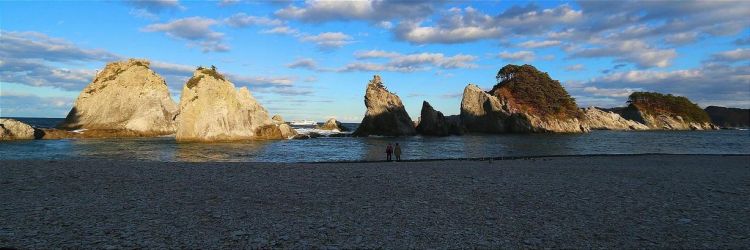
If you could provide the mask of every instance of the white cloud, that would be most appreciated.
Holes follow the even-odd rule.
[[[0,30],[0,58],[6,59],[10,58],[25,59],[41,59],[54,62],[88,61],[97,60],[113,60],[118,58],[118,56],[101,49],[82,49],[67,41],[57,38],[53,38],[41,33],[35,32],[9,32]]]
[[[582,15],[580,11],[574,10],[567,5],[563,5],[550,9],[541,9],[533,4],[525,7],[513,6],[497,16],[491,16],[471,7],[462,9],[452,8],[432,26],[423,26],[421,21],[402,21],[394,31],[397,38],[417,44],[436,43],[463,43],[486,39],[498,39],[504,36],[531,34],[537,34],[547,31],[551,28],[563,24],[575,22],[581,19]]]
[[[151,12],[157,13],[161,11],[172,9],[182,10],[186,8],[180,4],[178,0],[127,0],[125,2],[139,9],[143,9],[147,10]]]
[[[224,34],[219,32],[213,31],[210,27],[218,24],[218,21],[209,18],[199,17],[189,17],[171,21],[166,23],[159,23],[151,24],[143,28],[142,31],[147,32],[163,32],[173,38],[186,40],[190,42],[190,44],[200,46],[204,52],[221,52],[228,51],[229,47],[223,43]]]
[[[291,35],[296,35],[300,33],[297,29],[294,29],[288,26],[277,26],[279,27],[274,27],[274,28],[261,31],[261,33],[268,34],[272,34]]]
[[[669,43],[672,44],[679,45],[691,43],[697,40],[698,36],[698,32],[681,32],[683,33],[678,33],[670,35],[665,36],[664,40]]]
[[[662,93],[669,93],[688,97],[693,101],[703,106],[710,105],[716,105],[750,107],[750,66],[745,65],[741,66],[724,65],[708,62],[697,68],[689,69],[666,71],[642,70],[634,70],[614,73],[583,82],[582,85],[589,87],[588,92],[596,92],[592,87],[599,89],[624,89],[654,91]],[[626,98],[619,98],[624,104]],[[585,92],[585,87],[580,89]]]
[[[129,13],[134,16],[141,18],[152,20],[158,20],[158,14],[166,10],[185,10],[186,8],[180,4],[178,0],[127,0],[124,2],[133,7]]]
[[[640,40],[626,40],[622,41],[597,41],[598,47],[585,48],[574,50],[570,57],[582,57],[586,58],[599,57],[614,57],[617,61],[624,62],[632,62],[639,68],[662,67],[670,66],[672,60],[678,55],[674,49],[663,49],[655,48]]]
[[[585,70],[585,66],[582,64],[576,64],[574,65],[570,65],[565,67],[565,70],[568,71],[581,71]]]
[[[315,35],[305,35],[300,38],[301,41],[315,43],[319,48],[324,49],[333,49],[342,47],[348,44],[352,43],[353,38],[350,36],[340,32],[326,32]]]
[[[519,44],[519,46],[527,48],[536,48],[549,47],[556,46],[561,44],[561,42],[557,40],[548,40],[540,41],[530,40]]]
[[[723,51],[712,55],[712,61],[727,62],[734,62],[750,60],[750,49],[748,48],[738,48],[733,50],[727,51]]]
[[[280,26],[284,24],[281,20],[268,18],[267,17],[251,16],[244,13],[238,13],[224,19],[224,22],[228,25],[234,27],[241,27],[261,25],[262,26]]]
[[[26,117],[30,116],[39,117],[65,117],[70,108],[73,104],[74,100],[73,98],[61,96],[43,97],[28,93],[15,93],[4,90],[0,94],[0,113],[4,117]]]
[[[394,52],[379,50],[370,50],[368,51],[357,51],[354,55],[358,60],[381,58],[386,58],[389,60],[383,64],[368,62],[354,62],[346,65],[337,71],[385,71],[408,72],[427,70],[432,66],[444,69],[465,68],[474,68],[478,66],[474,63],[477,58],[471,55],[459,54],[452,56],[446,56],[441,53],[422,53],[402,54]]]
[[[306,69],[315,70],[318,68],[316,62],[311,58],[300,58],[291,63],[286,65],[286,67],[291,68],[302,68]]]
[[[624,88],[598,88],[593,86],[589,86],[589,87],[582,88],[584,92],[592,94],[596,96],[617,97],[627,97],[634,92],[641,91],[643,90],[639,88],[638,89]]]
[[[315,22],[357,20],[361,20],[373,22],[387,21],[398,18],[419,18],[429,16],[434,10],[434,3],[430,1],[398,1],[376,0],[361,0],[341,1],[311,0],[305,2],[303,6],[290,5],[275,12],[276,16],[287,19],[294,19],[309,22]]]
[[[498,54],[497,57],[500,58],[512,61],[520,61],[529,62],[534,60],[535,58],[535,53],[532,51],[527,51],[509,52],[505,51]]]
[[[354,56],[358,59],[379,58],[392,58],[400,56],[401,54],[394,52],[385,51],[381,50],[370,50],[366,51],[359,51],[355,52]]]

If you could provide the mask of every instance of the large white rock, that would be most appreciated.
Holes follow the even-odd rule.
[[[29,125],[14,119],[8,119],[0,118],[0,140],[13,140],[34,139],[34,129]]]
[[[175,118],[178,108],[171,98],[165,80],[149,68],[149,62],[145,60],[130,59],[130,60],[109,63],[79,95],[73,107],[63,122],[58,127],[65,129],[105,130],[115,134],[119,134],[127,136],[141,136],[171,134],[175,132],[176,128]]]
[[[649,127],[641,123],[623,118],[623,117],[616,113],[612,112],[607,112],[594,107],[589,107],[584,109],[585,121],[591,129],[600,130],[648,130]]]
[[[180,103],[176,139],[182,141],[212,141],[258,139],[282,139],[282,133],[277,125],[270,119],[267,111],[256,101],[247,88],[243,87],[237,90],[234,85],[214,69],[199,68],[194,73],[192,77],[183,87]]]

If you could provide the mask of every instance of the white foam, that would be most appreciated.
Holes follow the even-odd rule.
[[[348,134],[351,132],[341,132],[338,130],[325,130],[314,128],[307,128],[302,127],[298,128],[294,128],[299,134],[303,134],[308,135],[311,133],[317,133],[324,136],[329,136],[335,134]]]

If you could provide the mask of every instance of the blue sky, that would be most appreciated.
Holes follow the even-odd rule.
[[[587,1],[503,2],[437,1],[378,1],[226,1],[200,2],[162,1],[72,1],[0,2],[0,117],[64,117],[80,91],[107,62],[129,58],[145,58],[152,62],[152,68],[166,79],[174,100],[178,101],[182,86],[198,65],[214,65],[238,87],[247,86],[271,114],[280,114],[287,119],[313,119],[321,121],[331,116],[351,123],[360,121],[365,111],[363,97],[366,84],[373,74],[380,74],[388,89],[400,96],[412,118],[417,120],[423,99],[447,115],[458,114],[463,87],[472,82],[488,90],[494,83],[497,70],[507,64],[532,64],[561,82],[581,106],[622,106],[630,92],[643,90],[684,95],[702,106],[715,105],[750,108],[750,17],[750,1]]]

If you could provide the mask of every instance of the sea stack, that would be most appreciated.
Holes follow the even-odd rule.
[[[399,97],[393,93],[389,92],[382,83],[380,76],[375,75],[372,80],[368,83],[364,100],[367,111],[362,121],[357,129],[353,134],[355,136],[367,136],[371,135],[392,136],[411,136],[416,134],[414,124],[405,109]]]
[[[176,137],[177,141],[214,141],[260,139],[283,139],[282,134],[278,127],[270,118],[267,111],[257,102],[246,87],[238,89],[213,67],[209,68],[199,67],[183,87],[180,102],[180,112]]]
[[[416,128],[417,133],[423,135],[440,136],[457,135],[461,134],[460,123],[459,119],[448,119],[441,112],[434,109],[427,101],[423,101],[419,122]]]
[[[145,60],[129,59],[130,60],[109,63],[79,95],[73,107],[63,122],[57,126],[63,129],[87,129],[83,133],[98,137],[107,134],[113,136],[148,136],[172,134],[176,131],[175,117],[178,110],[177,106],[171,99],[167,85],[164,79],[149,68],[149,62]]]
[[[0,118],[0,140],[18,140],[35,139],[35,130],[29,125],[20,121],[12,119],[8,119]]]
[[[711,119],[705,110],[701,109],[697,104],[693,103],[687,98],[680,96],[666,95],[653,92],[634,92],[629,96],[628,107],[612,109],[626,119],[632,120],[643,124],[654,130],[714,130],[719,128],[711,123]]]
[[[610,111],[606,111],[599,109],[595,107],[589,107],[583,110],[585,116],[584,120],[591,129],[600,130],[648,130],[649,127],[641,123],[626,119],[622,117],[618,114]]]
[[[338,121],[334,118],[329,118],[321,127],[320,125],[320,129],[325,130],[336,130],[342,132],[344,132],[348,130],[348,129],[341,124],[342,123]]]
[[[547,73],[541,72],[531,65],[508,65],[499,70],[497,77],[498,83],[490,92],[485,92],[476,85],[470,84],[464,89],[464,94],[461,105],[461,120],[468,132],[489,133],[529,133],[562,132],[576,133],[590,131],[589,127],[582,121],[583,114],[578,108],[574,100],[561,85],[558,81],[551,79]]]

